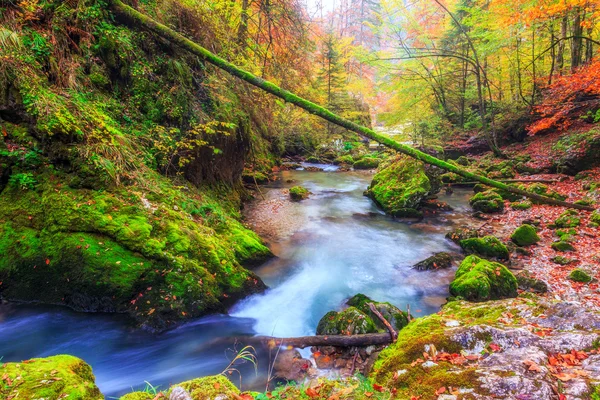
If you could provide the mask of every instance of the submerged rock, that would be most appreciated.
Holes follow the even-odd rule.
[[[451,254],[446,252],[439,252],[424,260],[414,265],[412,268],[422,271],[444,269],[451,268],[453,262],[453,258]]]
[[[453,296],[457,296],[472,301],[483,301],[517,296],[517,280],[513,274],[503,265],[499,263],[490,261],[472,255],[465,258],[456,272],[455,277],[450,286],[450,292]]]

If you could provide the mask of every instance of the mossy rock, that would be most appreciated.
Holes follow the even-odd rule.
[[[469,228],[457,228],[452,231],[447,233],[445,236],[448,239],[459,245],[462,240],[481,237],[478,230]]]
[[[517,202],[512,202],[511,204],[511,208],[515,210],[527,210],[531,208],[532,206],[532,202],[527,200],[523,201]]]
[[[407,313],[402,311],[395,306],[387,302],[377,302],[362,294],[357,294],[348,300],[346,304],[352,307],[355,307],[370,317],[379,330],[386,330],[386,328],[382,321],[372,312],[367,303],[372,303],[378,311],[390,324],[393,327],[398,331],[405,327],[408,323],[408,318]]]
[[[156,396],[148,392],[132,392],[127,394],[120,397],[119,400],[153,400]]]
[[[532,225],[524,224],[515,230],[511,236],[511,240],[515,243],[520,246],[529,246],[539,242],[540,238],[537,233],[536,229]]]
[[[580,225],[581,220],[577,211],[573,210],[565,210],[554,222],[552,227],[559,228],[572,228],[576,227]]]
[[[558,255],[560,256],[556,256],[551,259],[554,263],[561,265],[567,265],[576,261],[577,260],[573,259],[562,256]]]
[[[431,188],[431,184],[429,179],[425,172],[424,164],[407,156],[399,156],[395,161],[375,174],[366,194],[370,197],[387,213],[395,216],[399,216],[407,209],[418,209],[421,201],[430,194]]]
[[[381,161],[380,159],[376,158],[369,157],[365,157],[358,160],[353,163],[353,168],[361,170],[377,168]]]
[[[289,189],[289,193],[291,200],[296,201],[300,201],[308,198],[310,193],[307,189],[301,186],[295,186]]]
[[[491,190],[486,191],[478,193],[473,196],[469,201],[470,204],[474,210],[479,211],[486,213],[493,213],[502,211],[504,208],[504,202],[502,198],[499,194]]]
[[[600,225],[600,211],[596,210],[590,215],[590,222]]]
[[[562,241],[555,242],[551,244],[551,248],[556,251],[563,252],[571,252],[575,251],[575,249],[573,245],[567,241],[561,240]]]
[[[343,155],[338,157],[334,159],[333,164],[336,165],[344,164],[345,165],[352,165],[354,162],[354,158],[349,154],[345,155]]]
[[[468,166],[472,163],[471,162],[468,158],[464,156],[460,156],[455,160],[458,165],[464,166]]]
[[[446,172],[448,173],[441,174],[440,177],[442,183],[455,183],[464,181],[463,177],[457,174],[450,172]]]
[[[371,333],[377,332],[376,326],[373,320],[365,313],[354,307],[350,307],[345,310],[338,312],[332,311],[327,313],[318,323],[316,334],[319,335],[347,335]]]
[[[453,262],[452,254],[445,252],[439,252],[424,260],[414,265],[412,268],[422,271],[446,269],[451,267]]]
[[[494,300],[504,298],[516,297],[518,285],[516,278],[504,265],[471,255],[465,258],[458,269],[454,279],[450,285],[450,293],[454,296],[458,296],[470,301],[481,301]]]
[[[495,237],[490,235],[482,238],[473,238],[462,240],[460,241],[460,245],[466,253],[474,253],[484,257],[493,257],[502,260],[509,260],[509,252],[507,247]]]
[[[231,301],[264,290],[265,286],[255,274],[242,267],[242,263],[255,264],[272,254],[256,234],[245,228],[227,209],[227,196],[220,195],[220,204],[206,188],[202,191],[203,200],[199,202],[199,192],[192,188],[187,191],[176,190],[168,180],[154,175],[150,181],[155,193],[145,192],[133,193],[132,189],[123,187],[105,191],[69,188],[64,182],[69,178],[57,173],[50,176],[39,175],[40,186],[34,192],[6,188],[0,195],[0,275],[3,297],[10,300],[62,304],[80,311],[129,313],[140,324],[160,331],[185,319],[224,310]]]
[[[51,357],[31,359],[21,363],[6,363],[0,366],[0,399],[44,399],[53,400],[64,399],[99,400],[104,398],[95,383],[95,379],[90,366],[80,359],[69,355],[59,355]]]
[[[321,161],[318,157],[314,156],[310,156],[306,158],[306,162],[309,163],[321,163]]]
[[[214,375],[195,379],[183,382],[176,385],[174,387],[180,387],[187,391],[194,400],[213,400],[219,398],[229,399],[235,397],[240,394],[239,389],[223,375]],[[173,389],[173,386],[167,393],[167,399],[170,395],[170,393]]]
[[[548,285],[543,281],[535,278],[531,276],[531,274],[527,271],[522,271],[515,275],[518,284],[518,288],[522,290],[528,290],[533,291],[539,293],[546,293],[548,290]]]
[[[572,270],[570,274],[569,275],[569,279],[576,282],[588,283],[592,281],[593,279],[588,273],[581,269],[577,268],[577,269]]]

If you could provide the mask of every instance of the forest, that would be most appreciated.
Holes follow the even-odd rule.
[[[600,400],[600,1],[587,0],[0,0],[0,399],[239,400],[319,399],[438,400],[511,399]]]

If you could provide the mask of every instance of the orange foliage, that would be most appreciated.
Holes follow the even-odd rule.
[[[600,57],[570,75],[560,76],[549,86],[544,91],[543,101],[533,109],[541,118],[532,124],[528,128],[531,135],[553,128],[558,129],[564,129],[571,125],[574,121],[588,111],[597,111],[600,107]]]

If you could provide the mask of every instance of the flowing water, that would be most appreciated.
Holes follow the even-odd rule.
[[[436,312],[448,294],[448,284],[454,271],[419,272],[411,269],[412,265],[436,252],[456,250],[443,236],[455,224],[462,224],[461,216],[466,210],[467,191],[460,191],[451,196],[441,196],[456,210],[415,224],[398,222],[384,215],[363,193],[370,181],[371,175],[358,172],[337,172],[330,165],[324,172],[284,171],[278,181],[262,190],[264,198],[248,207],[247,216],[251,225],[268,240],[277,257],[255,270],[270,288],[263,294],[246,299],[234,306],[229,316],[211,316],[192,321],[165,333],[156,335],[131,328],[123,316],[75,313],[64,308],[13,304],[0,305],[0,356],[3,362],[68,353],[80,357],[92,366],[102,393],[117,396],[145,386],[144,380],[163,389],[171,383],[222,372],[242,344],[223,339],[252,335],[297,336],[313,334],[321,316],[333,309],[339,309],[347,298],[357,293],[363,293],[379,301],[388,301],[402,309],[410,305],[411,314],[418,316]],[[259,370],[257,375],[249,364],[241,366],[243,388],[264,389],[266,371],[269,364],[269,354],[259,349]],[[309,199],[298,203],[288,202],[286,188],[299,184],[313,192]],[[232,381],[239,382],[235,373]]]

